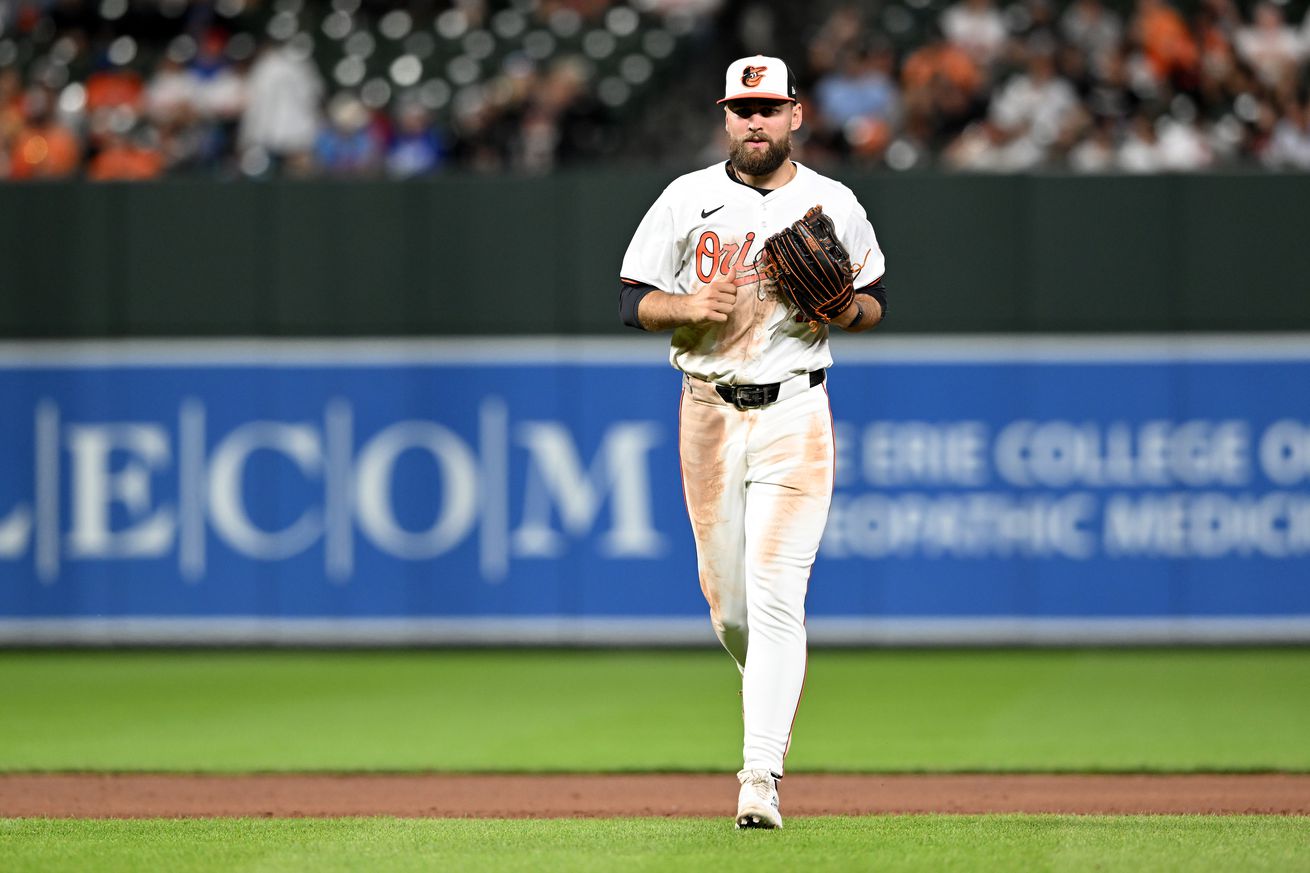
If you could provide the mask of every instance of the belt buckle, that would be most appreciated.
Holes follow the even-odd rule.
[[[733,393],[733,403],[740,410],[755,408],[767,405],[768,401],[768,395],[767,386],[759,385],[735,386]]]

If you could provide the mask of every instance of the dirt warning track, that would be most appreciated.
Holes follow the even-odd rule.
[[[0,817],[140,818],[145,817],[328,817],[351,816],[547,818],[554,817],[664,816],[709,817],[731,815],[738,788],[732,775],[682,774],[581,775],[319,774],[189,775],[165,774],[4,774],[0,776]],[[788,815],[924,813],[1065,813],[1102,814],[1166,813],[1310,815],[1310,774],[1112,775],[978,774],[908,775],[792,774],[782,782],[783,808]]]

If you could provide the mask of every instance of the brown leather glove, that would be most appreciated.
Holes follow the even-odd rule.
[[[849,255],[837,237],[832,219],[823,213],[822,205],[816,205],[786,229],[768,238],[764,244],[761,258],[764,275],[773,280],[815,330],[820,322],[826,324],[848,307],[853,299],[853,270]]]

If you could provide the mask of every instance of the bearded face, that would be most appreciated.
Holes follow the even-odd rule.
[[[753,176],[766,176],[774,172],[790,157],[792,149],[790,131],[786,131],[779,139],[773,140],[761,131],[754,131],[740,138],[731,137],[729,156],[733,167],[740,175]],[[767,144],[766,149],[750,143],[760,143]]]
[[[800,126],[800,106],[789,101],[752,99],[732,101],[725,106],[725,129],[729,138],[729,155],[732,166],[739,175],[753,177],[768,176],[778,170],[789,159],[792,149],[792,132]]]

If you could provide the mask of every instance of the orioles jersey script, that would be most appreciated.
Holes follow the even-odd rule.
[[[863,207],[846,186],[796,163],[796,177],[766,194],[731,177],[723,161],[683,176],[671,183],[649,209],[631,241],[622,262],[621,279],[630,284],[645,284],[672,294],[691,294],[712,280],[715,270],[724,275],[735,265],[738,294],[726,323],[680,327],[673,332],[669,361],[682,372],[712,382],[731,385],[771,383],[831,366],[826,324],[813,331],[775,285],[757,270],[758,256],[767,237],[786,228],[818,203],[833,220],[838,236],[853,261],[855,290],[874,284],[884,273],[884,256]]]

